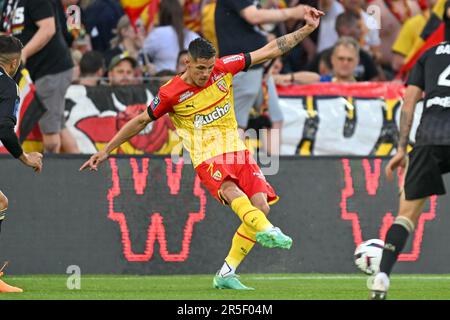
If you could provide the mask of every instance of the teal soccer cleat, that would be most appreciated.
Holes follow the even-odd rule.
[[[274,227],[268,230],[259,232],[256,235],[256,241],[265,247],[270,248],[277,248],[290,249],[292,245],[292,239],[284,234],[278,227]]]
[[[213,282],[213,287],[217,289],[223,289],[244,290],[254,290],[254,288],[248,287],[242,284],[239,280],[237,275],[234,274],[229,276],[224,277],[217,275],[214,277]]]

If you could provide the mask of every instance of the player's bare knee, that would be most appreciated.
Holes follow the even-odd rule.
[[[45,144],[44,147],[46,153],[58,153],[60,149],[60,143],[56,142],[49,142]]]
[[[270,211],[270,207],[266,201],[260,200],[262,201],[258,201],[252,202],[253,206],[254,206],[260,210],[266,215],[268,215]]]
[[[245,195],[244,194],[234,182],[230,181],[225,181],[222,185],[220,189],[220,192],[222,196],[229,204],[235,199],[243,195]]]

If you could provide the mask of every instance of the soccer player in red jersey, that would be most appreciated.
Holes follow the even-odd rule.
[[[190,154],[195,169],[203,184],[217,200],[229,206],[239,217],[242,223],[233,237],[231,248],[223,266],[214,278],[213,284],[215,288],[244,290],[253,289],[241,284],[236,275],[236,270],[257,241],[263,246],[271,248],[276,247],[288,249],[292,246],[292,239],[281,232],[279,228],[273,226],[266,216],[270,209],[269,205],[277,201],[278,197],[263,175],[260,169],[239,137],[234,110],[232,82],[233,75],[250,67],[278,57],[292,49],[317,28],[324,13],[308,6],[305,10],[305,26],[291,33],[276,39],[259,49],[252,52],[233,55],[216,59],[216,50],[210,42],[202,38],[198,38],[190,43],[188,52],[187,69],[183,74],[176,76],[162,87],[147,110],[127,123],[106,146],[103,150],[98,152],[82,165],[80,171],[86,169],[97,170],[99,165],[106,160],[112,151],[140,132],[152,121],[167,113],[177,129],[178,135],[182,138],[184,147]]]

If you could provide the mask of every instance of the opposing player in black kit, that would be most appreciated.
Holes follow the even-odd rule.
[[[403,188],[400,193],[400,201],[398,215],[387,233],[379,272],[374,276],[369,299],[376,300],[385,300],[390,283],[389,277],[394,266],[407,241],[408,237],[414,230],[421,212],[426,201],[431,195],[442,195],[446,193],[441,175],[450,172],[450,24],[450,0],[446,4],[444,17],[446,25],[446,41],[426,51],[417,62],[408,80],[400,120],[400,133],[398,150],[395,156],[391,159],[386,168],[386,174],[388,179],[392,180],[394,170],[400,167],[407,167]],[[406,150],[416,104],[423,97],[425,91],[423,114],[416,135],[416,141],[413,149],[408,156]]]
[[[19,104],[19,93],[18,88],[15,82],[12,78],[16,73],[21,61],[21,56],[22,44],[18,39],[11,36],[0,35],[0,140],[7,150],[16,158],[17,158],[26,165],[32,168],[37,172],[42,171],[42,154],[35,152],[27,154],[22,149],[14,130],[17,120],[17,115]],[[8,206],[8,200],[4,194],[0,191],[0,232],[1,230],[1,225],[5,217]],[[22,292],[23,290],[19,288],[13,287],[0,280],[0,292]],[[0,270],[0,277],[4,274]]]

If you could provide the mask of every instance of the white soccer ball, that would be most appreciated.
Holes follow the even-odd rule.
[[[379,239],[371,239],[361,243],[356,249],[354,253],[354,260],[357,267],[363,272],[369,275],[376,274],[379,270],[383,250],[384,246],[384,241]]]

